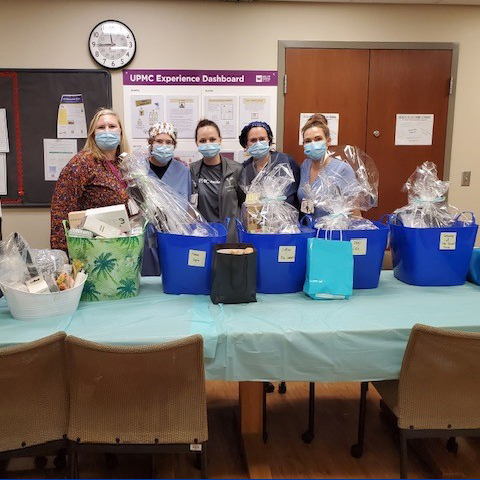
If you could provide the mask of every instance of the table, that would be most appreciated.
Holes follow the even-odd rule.
[[[6,346],[31,341],[61,330],[92,341],[115,344],[148,344],[166,341],[197,333],[204,337],[206,378],[240,381],[241,432],[251,477],[266,477],[270,475],[268,465],[262,463],[262,381],[269,380],[338,382],[393,379],[398,378],[401,362],[411,327],[416,323],[469,331],[480,331],[480,287],[470,283],[456,287],[417,287],[404,284],[395,279],[391,271],[383,271],[378,289],[356,291],[348,301],[313,301],[302,293],[278,295],[257,294],[257,303],[234,305],[213,305],[208,296],[163,295],[160,278],[143,278],[140,296],[131,299],[94,303],[82,302],[74,315],[67,318],[52,318],[29,321],[16,320],[11,317],[4,298],[0,300],[0,345]]]

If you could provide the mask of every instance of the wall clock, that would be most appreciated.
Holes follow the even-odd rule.
[[[125,67],[134,57],[136,49],[136,43],[134,35],[131,29],[121,22],[116,20],[107,20],[101,22],[92,29],[89,38],[89,50],[94,60],[100,65],[109,69],[117,69]]]

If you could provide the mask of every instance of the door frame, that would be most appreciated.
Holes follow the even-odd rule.
[[[352,42],[330,41],[310,41],[278,40],[278,55],[277,66],[278,76],[277,109],[277,130],[276,143],[278,150],[283,151],[283,141],[285,100],[284,95],[286,65],[285,67],[286,51],[287,48],[316,49],[349,49],[372,50],[377,49],[404,50],[408,49],[413,50],[452,50],[452,60],[450,76],[453,78],[448,108],[444,159],[444,171],[443,180],[450,180],[451,153],[452,145],[454,110],[456,90],[459,50],[459,43],[425,42]],[[288,78],[287,80],[287,92],[288,90]]]

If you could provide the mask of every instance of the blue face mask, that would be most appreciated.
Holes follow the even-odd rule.
[[[202,155],[204,157],[208,159],[215,157],[219,152],[220,150],[220,144],[216,143],[204,143],[199,145],[198,146],[198,150]]]
[[[262,159],[266,156],[270,149],[270,146],[268,141],[257,141],[257,142],[249,147],[248,146],[247,152],[256,160]]]
[[[105,132],[101,133],[97,133],[95,136],[95,141],[99,149],[104,151],[108,151],[116,149],[120,143],[121,137],[120,133],[114,132]]]
[[[166,165],[173,157],[174,151],[174,145],[160,145],[154,144],[152,150],[152,154],[155,159],[158,163],[162,165]]]
[[[304,152],[307,157],[313,160],[318,161],[323,160],[325,156],[327,149],[327,145],[325,141],[317,141],[315,142],[311,142],[304,145]]]

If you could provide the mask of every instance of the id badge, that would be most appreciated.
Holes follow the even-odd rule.
[[[190,197],[190,202],[196,209],[198,206],[198,193],[192,193]]]
[[[301,212],[306,214],[310,214],[314,213],[314,205],[313,200],[304,198],[301,203]]]

